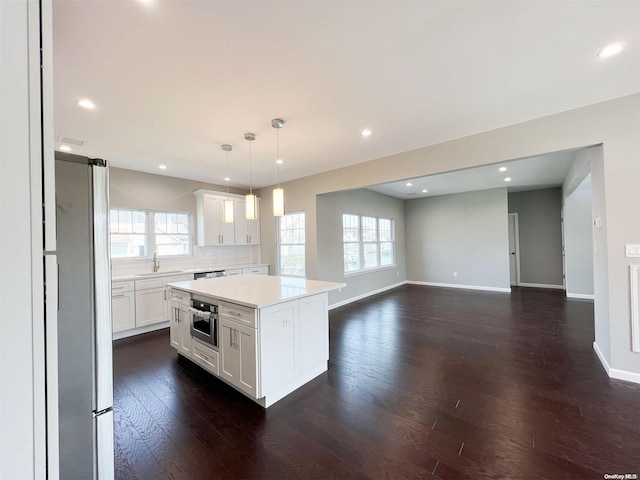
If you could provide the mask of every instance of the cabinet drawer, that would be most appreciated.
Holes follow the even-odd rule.
[[[216,375],[219,375],[219,353],[197,341],[193,341],[192,348],[193,360],[207,370]]]
[[[219,306],[219,314],[234,321],[251,327],[256,329],[256,313],[255,309],[234,304],[222,303]]]
[[[170,297],[172,302],[174,302],[189,305],[191,297],[189,293],[180,290],[172,289],[171,290],[171,295]]]
[[[242,274],[242,270],[240,269],[233,269],[231,270],[226,270],[226,276],[238,275]]]
[[[166,280],[167,283],[182,282],[187,281],[191,281],[195,280],[193,274],[183,274],[185,275],[180,275],[168,277]]]
[[[112,294],[116,294],[130,292],[134,290],[134,282],[132,281],[124,281],[122,282],[113,282],[112,285]]]
[[[156,288],[164,287],[166,284],[166,278],[152,278],[154,279],[135,280],[135,290],[142,290]]]
[[[243,268],[242,271],[243,274],[255,274],[268,275],[268,267],[266,266],[260,266],[258,267],[251,267]]]

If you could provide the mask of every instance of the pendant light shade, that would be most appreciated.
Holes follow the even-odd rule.
[[[257,198],[254,194],[249,194],[245,196],[245,213],[246,219],[253,219],[253,220],[257,219]]]
[[[284,190],[279,187],[273,190],[273,208],[274,216],[278,217],[279,216],[284,216],[285,212],[284,205]]]
[[[223,219],[224,223],[234,223],[234,201],[228,198],[224,200]],[[225,144],[221,146],[222,150],[226,152],[226,174],[225,181],[230,181],[229,172],[229,153],[232,149],[232,145]],[[229,192],[229,188],[227,184],[227,193]]]
[[[273,191],[273,213],[275,217],[283,216],[285,215],[284,196],[284,190],[281,188],[279,175],[280,165],[282,163],[279,152],[279,129],[284,128],[284,120],[280,119],[272,119],[272,127],[276,129],[277,151],[277,156],[276,160],[278,176],[278,186]]]
[[[245,215],[246,219],[251,220],[257,219],[257,197],[253,194],[252,189],[252,169],[251,146],[251,142],[255,140],[255,134],[251,133],[246,133],[244,138],[249,142],[249,176],[250,190],[249,194],[245,196]]]
[[[227,200],[224,200],[224,223],[234,223],[234,201],[229,199],[225,199]]]

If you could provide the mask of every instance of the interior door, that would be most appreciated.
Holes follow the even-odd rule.
[[[518,213],[508,213],[508,232],[509,254],[510,278],[510,286],[517,286],[520,284],[519,251],[518,219]]]

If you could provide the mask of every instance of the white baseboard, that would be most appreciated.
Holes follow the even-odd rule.
[[[159,323],[137,328],[121,331],[114,333],[112,339],[117,340],[129,337],[162,329],[170,327],[170,321],[166,321]]]
[[[525,283],[521,282],[518,286],[523,287],[539,288],[554,289],[559,289],[564,290],[565,287],[562,285],[541,284],[533,283]]]
[[[432,282],[414,281],[408,281],[405,283],[410,284],[430,286],[462,289],[487,291],[507,293],[511,293],[511,288],[491,287],[470,285],[452,284]]]
[[[567,298],[580,299],[585,299],[594,300],[594,295],[592,294],[576,294],[567,292],[566,294]]]
[[[396,288],[403,285],[408,282],[404,281],[391,285],[359,295],[355,296],[345,300],[329,305],[328,309],[331,310],[348,304],[356,301],[362,299]]]
[[[637,373],[611,368],[595,341],[593,343],[593,348],[597,355],[607,375],[611,378],[627,381],[640,384],[640,373]]]

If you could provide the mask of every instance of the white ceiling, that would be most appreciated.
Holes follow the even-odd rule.
[[[409,199],[506,187],[510,192],[560,186],[563,182],[575,157],[576,150],[570,150],[490,165],[440,174],[377,185],[368,188],[371,190],[401,199]],[[498,171],[502,167],[506,168],[505,172]],[[505,182],[504,178],[510,178],[510,182]],[[426,194],[423,189],[427,190]]]
[[[56,135],[85,141],[82,147],[71,145],[76,153],[105,158],[118,167],[222,184],[226,169],[221,143],[232,144],[230,175],[234,186],[249,186],[249,155],[243,133],[253,131],[253,187],[271,185],[277,182],[275,136],[270,120],[279,116],[287,122],[280,132],[283,181],[289,180],[631,94],[640,91],[640,1],[331,1],[206,1],[156,0],[146,4],[133,0],[54,0],[54,110]],[[603,61],[596,58],[596,52],[611,41],[625,42],[623,54]],[[74,104],[81,97],[90,97],[98,107],[91,112]],[[373,135],[365,140],[359,133],[364,126],[373,129]]]

